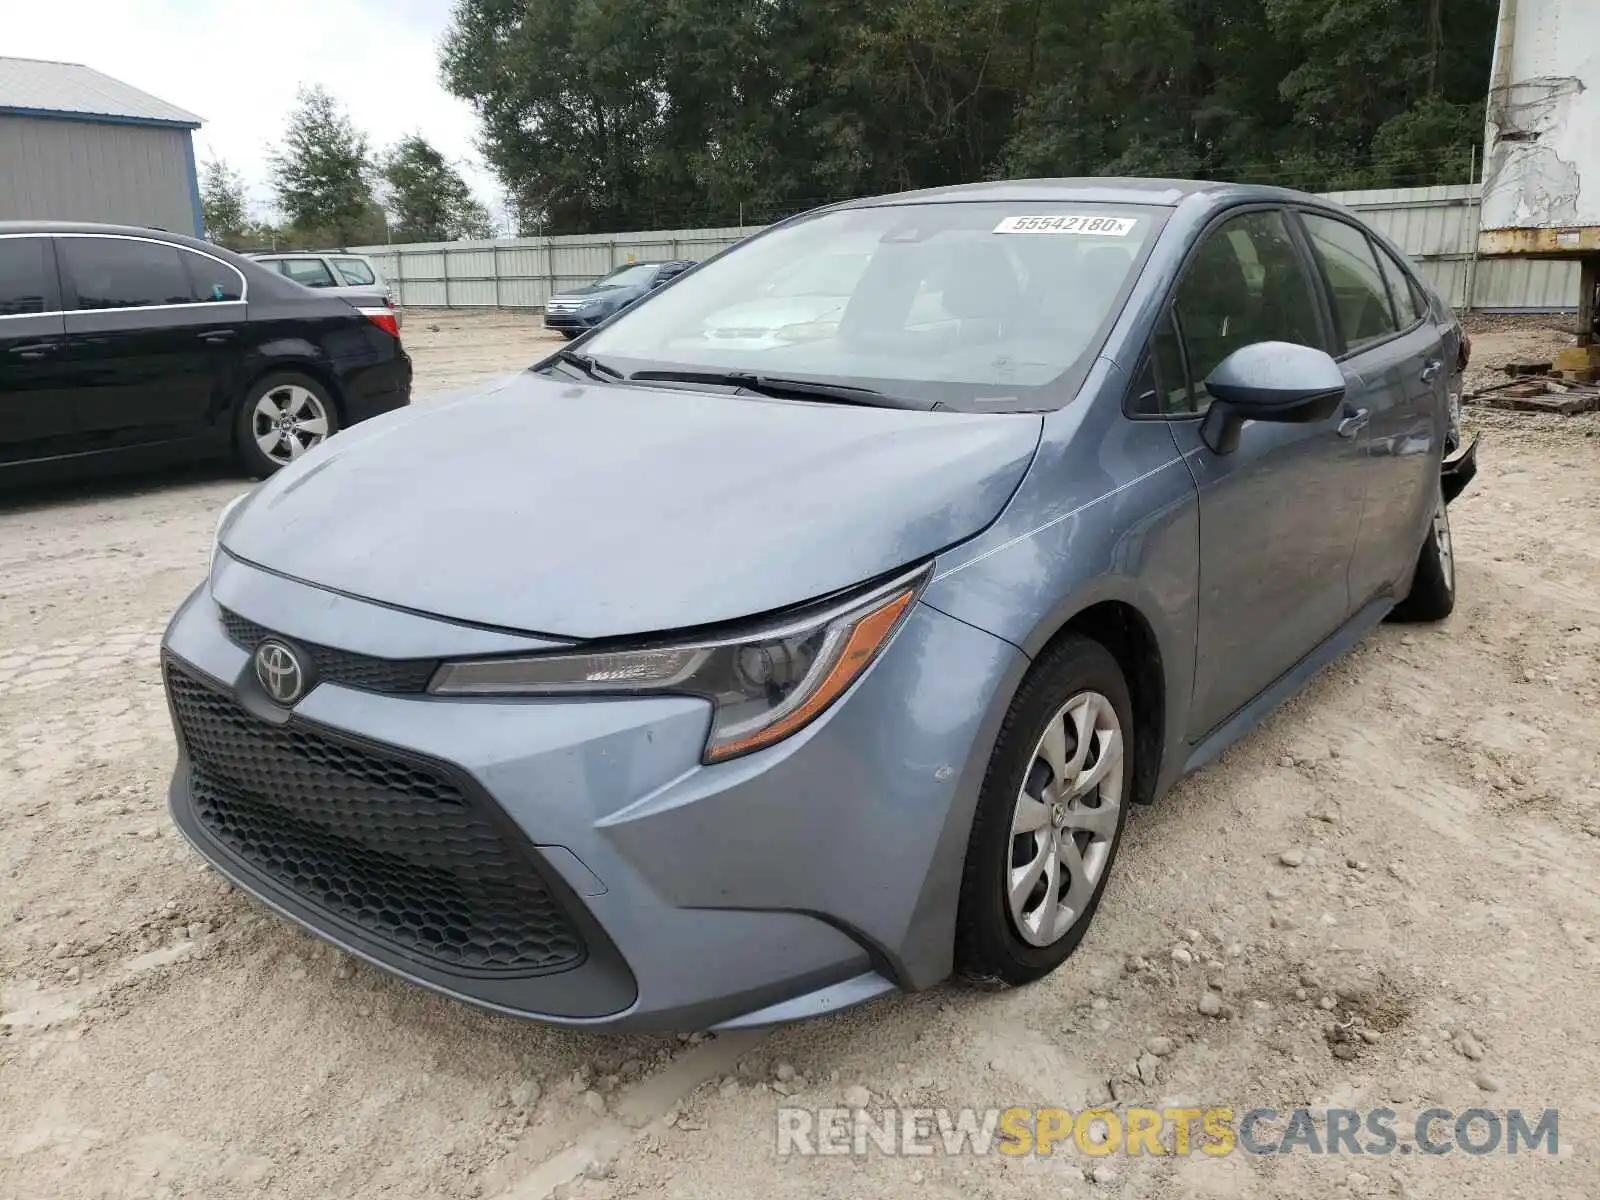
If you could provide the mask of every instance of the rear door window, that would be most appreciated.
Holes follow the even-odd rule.
[[[339,258],[332,261],[346,284],[353,286],[367,286],[375,284],[376,280],[373,272],[367,263],[357,258]]]
[[[280,272],[292,280],[305,286],[315,288],[325,288],[339,286],[325,263],[320,259],[281,259],[276,264]]]
[[[169,244],[122,238],[88,236],[57,238],[57,249],[77,296],[77,310],[103,310],[193,303],[190,279],[176,247]]]
[[[1417,304],[1414,285],[1405,269],[1385,250],[1380,245],[1377,249],[1380,268],[1387,284],[1400,328],[1408,328],[1420,318],[1421,312]]]
[[[192,297],[197,301],[206,303],[236,301],[243,299],[243,279],[241,273],[230,266],[203,255],[186,251],[179,251],[190,279]]]
[[[1398,328],[1390,302],[1389,291],[1371,244],[1364,231],[1343,221],[1312,213],[1302,213],[1302,219],[1332,294],[1333,304],[1345,351],[1355,351],[1393,335]]]
[[[49,244],[44,237],[0,238],[0,317],[45,313],[55,309],[53,276],[54,266],[49,254]]]

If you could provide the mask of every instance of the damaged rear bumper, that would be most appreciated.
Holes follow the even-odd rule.
[[[1452,452],[1444,458],[1441,464],[1441,482],[1443,498],[1447,504],[1451,502],[1464,491],[1477,472],[1476,453],[1480,435],[1475,435],[1470,443]]]

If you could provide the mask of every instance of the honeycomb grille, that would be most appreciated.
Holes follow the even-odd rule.
[[[290,639],[311,656],[315,680],[375,692],[393,694],[423,694],[439,663],[432,659],[391,660]],[[263,640],[279,635],[259,624],[225,608],[220,610],[223,623],[230,640],[245,649],[252,650]]]
[[[583,940],[526,855],[474,808],[474,802],[446,774],[394,759],[295,725],[275,726],[257,720],[230,698],[168,663],[167,687],[190,758],[192,802],[199,821],[223,847],[302,901],[405,953],[457,971],[534,974],[571,968],[584,958]]]

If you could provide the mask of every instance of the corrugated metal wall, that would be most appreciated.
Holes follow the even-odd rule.
[[[465,307],[540,308],[550,295],[588,282],[627,262],[678,259],[703,259],[756,231],[758,227],[735,228],[508,239],[492,241],[350,248],[371,257],[391,284],[395,284],[402,304],[429,307]]]
[[[752,227],[512,239],[482,242],[356,248],[373,258],[397,290],[402,304],[425,307],[541,307],[549,295],[590,280],[629,260],[703,259],[758,230]],[[1473,259],[1477,239],[1478,185],[1450,186],[1329,193],[1329,197],[1353,209],[1403,248],[1455,307],[1494,310],[1558,310],[1576,308],[1579,277],[1575,263],[1508,259]]]
[[[1397,189],[1383,189],[1329,193],[1328,198],[1348,206],[1400,246],[1455,307],[1515,311],[1576,310],[1579,284],[1577,263],[1516,258],[1476,259],[1479,184]]]
[[[0,115],[0,219],[77,220],[160,227],[177,233],[192,234],[197,224],[191,189],[187,130],[119,124]]]

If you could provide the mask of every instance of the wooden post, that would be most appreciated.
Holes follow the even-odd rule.
[[[1578,346],[1595,346],[1596,289],[1600,286],[1600,258],[1590,256],[1582,259],[1580,265],[1580,292],[1578,308]]]

